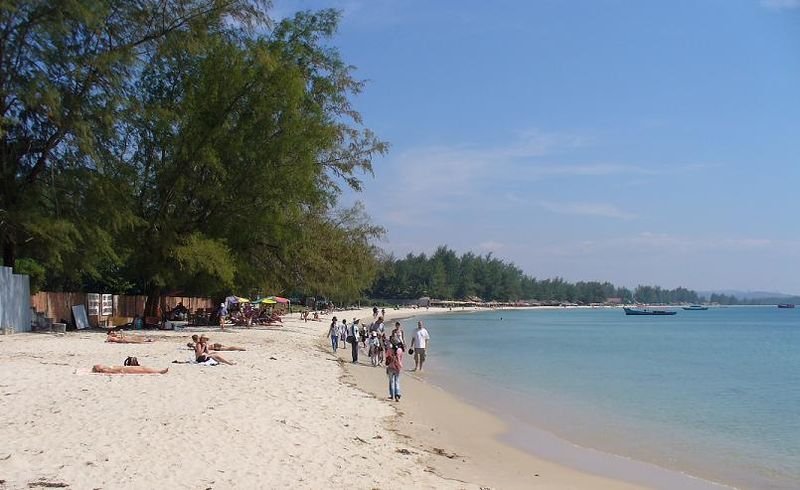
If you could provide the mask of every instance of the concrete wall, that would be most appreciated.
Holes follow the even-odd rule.
[[[0,334],[6,328],[10,328],[14,332],[27,332],[31,331],[31,316],[32,318],[29,278],[27,275],[14,274],[11,268],[5,267],[0,267]]]

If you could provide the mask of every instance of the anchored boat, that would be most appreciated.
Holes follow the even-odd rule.
[[[623,307],[624,311],[626,315],[639,315],[662,316],[674,315],[678,312],[666,310],[656,310],[645,308],[641,308]]]
[[[691,311],[704,311],[710,309],[706,306],[700,305],[688,305],[690,306],[685,306],[681,309]]]

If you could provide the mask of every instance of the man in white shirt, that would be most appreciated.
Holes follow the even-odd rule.
[[[430,340],[430,336],[427,330],[423,326],[422,322],[418,320],[418,326],[411,343],[411,349],[413,349],[415,364],[414,371],[423,371],[423,365],[426,358],[426,350]]]

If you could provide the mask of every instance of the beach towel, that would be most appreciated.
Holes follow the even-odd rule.
[[[175,360],[171,363],[178,364],[191,364],[211,366],[215,366],[219,364],[218,362],[210,358],[203,362],[197,362],[195,358],[193,357],[185,361],[181,361]]]
[[[219,364],[218,362],[211,358],[208,358],[206,361],[202,362],[197,362],[196,358],[192,357],[189,361],[190,364],[204,365],[207,366],[215,366]]]

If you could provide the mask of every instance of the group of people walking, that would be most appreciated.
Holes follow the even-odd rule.
[[[387,332],[385,328],[383,315],[378,316],[377,308],[373,308],[373,320],[368,327],[355,317],[349,325],[346,319],[340,321],[334,315],[332,319],[328,333],[334,353],[350,344],[351,349],[352,363],[357,364],[360,352],[367,354],[373,367],[384,365],[389,379],[389,399],[399,401],[401,397],[400,382],[400,374],[403,369],[403,358],[407,343],[400,321],[396,321],[392,330]],[[415,365],[413,371],[422,371],[426,358],[426,352],[430,339],[430,335],[423,325],[422,321],[418,322],[407,353],[414,356]]]

